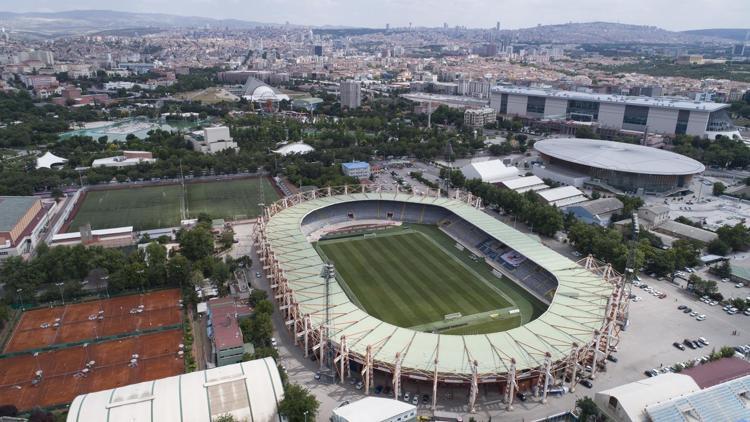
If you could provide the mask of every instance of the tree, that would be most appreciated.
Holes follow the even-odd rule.
[[[237,422],[237,419],[231,414],[227,413],[219,416],[213,419],[213,422]]]
[[[197,261],[212,254],[214,248],[212,235],[208,229],[200,225],[190,230],[183,230],[178,237],[180,245],[180,252],[187,258],[192,261]]]
[[[723,346],[719,351],[719,352],[723,358],[732,357],[735,355],[735,350],[730,346]]]
[[[316,420],[316,418],[320,404],[313,394],[306,389],[296,384],[288,384],[285,389],[284,399],[279,403],[279,413],[287,418],[291,422],[300,422]]]
[[[716,196],[720,196],[725,192],[726,188],[726,187],[723,183],[719,182],[715,182],[713,185],[713,195]]]
[[[9,416],[13,417],[17,415],[18,414],[18,410],[15,405],[7,404],[9,405],[0,405],[0,417],[3,416]]]
[[[721,263],[710,268],[709,272],[721,278],[731,278],[731,266],[728,260]]]
[[[181,286],[189,280],[191,269],[190,261],[182,255],[178,253],[169,260],[167,264],[167,279],[169,284],[173,286]]]
[[[716,238],[708,243],[707,248],[708,252],[712,254],[718,255],[725,256],[729,253],[731,249],[729,245],[724,241],[719,238]]]
[[[147,268],[148,266],[147,275],[150,286],[155,286],[164,285],[167,280],[166,258],[167,258],[166,248],[162,245],[155,241],[150,242],[146,247],[147,263]]]
[[[234,231],[231,229],[227,229],[222,232],[219,242],[221,245],[223,249],[227,249],[231,248],[233,243],[234,243]]]
[[[252,318],[250,326],[250,336],[253,344],[259,347],[269,344],[272,333],[272,323],[270,315],[264,313],[262,314],[257,314]]]
[[[273,310],[273,306],[271,302],[267,300],[260,300],[256,305],[254,310],[256,314],[272,314]]]
[[[600,411],[594,400],[587,396],[584,397],[576,401],[576,406],[579,410],[579,420],[583,422],[591,421],[595,421],[599,420],[600,415]]]

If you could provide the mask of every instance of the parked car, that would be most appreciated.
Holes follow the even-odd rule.
[[[651,369],[644,371],[644,374],[649,377],[653,377],[659,375],[658,371],[654,369]]]
[[[691,308],[687,307],[689,308],[685,308],[683,311],[683,313],[689,313],[693,312]]]
[[[706,319],[706,315],[704,314],[700,314],[702,315],[698,315],[696,318],[697,321],[704,321]]]
[[[691,349],[696,349],[696,347],[691,340],[687,339],[684,339],[683,344]]]
[[[590,389],[593,388],[593,383],[588,379],[581,379],[579,383],[584,386]]]
[[[363,389],[364,386],[362,382],[360,381],[359,383],[358,381],[355,387],[358,391],[359,390]]]
[[[742,283],[737,283],[735,286],[735,288],[740,288],[744,287],[744,284]]]
[[[685,305],[680,305],[676,308],[679,310],[683,310],[687,308],[687,306]]]
[[[428,404],[430,400],[430,396],[427,394],[423,394],[422,397],[422,404]]]
[[[516,393],[516,398],[521,401],[524,402],[527,400],[530,395],[529,393],[519,392]]]
[[[706,338],[702,337],[699,337],[697,340],[704,345],[707,346],[709,345],[709,343]]]
[[[678,348],[678,349],[683,351],[685,350],[685,346],[682,344],[678,342],[674,342],[673,345],[674,347]]]
[[[606,359],[614,363],[616,363],[618,362],[618,358],[616,356],[609,354]]]
[[[417,394],[415,393],[412,399],[412,403],[415,407],[416,406],[419,404],[419,398]]]
[[[404,394],[403,398],[405,402],[409,402],[410,400],[410,393],[408,392],[404,392]]]

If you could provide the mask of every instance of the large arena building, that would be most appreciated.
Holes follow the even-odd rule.
[[[662,97],[627,96],[513,86],[496,86],[491,89],[490,104],[499,114],[537,119],[556,120],[565,120],[597,125],[603,128],[610,129],[657,133],[667,135],[685,134],[711,138],[721,135],[741,137],[728,114],[729,104],[690,100],[686,98]]]
[[[440,385],[466,385],[469,392],[469,410],[474,409],[479,384],[494,385],[506,398],[507,407],[511,408],[514,392],[535,387],[545,402],[548,388],[569,381],[572,392],[577,381],[576,371],[589,371],[593,378],[612,348],[619,340],[619,332],[627,317],[627,293],[621,276],[607,266],[588,258],[576,263],[541,244],[538,239],[511,228],[481,210],[481,201],[470,194],[457,192],[448,197],[436,189],[417,195],[381,191],[377,185],[352,187],[330,188],[296,194],[268,206],[257,224],[256,250],[295,342],[309,355],[315,356],[339,383],[350,376],[362,377],[366,394],[373,385],[375,373],[392,383],[394,396],[398,397],[402,380],[416,380],[432,386],[432,405],[434,410]],[[448,334],[456,328],[445,329],[451,318],[466,322],[466,316],[448,316],[430,328],[405,326],[384,321],[400,306],[392,301],[381,305],[386,309],[380,318],[365,309],[364,298],[353,293],[354,278],[360,278],[378,295],[377,274],[364,268],[357,276],[349,273],[328,282],[322,277],[327,259],[322,258],[315,245],[321,238],[346,232],[373,231],[359,236],[364,239],[383,238],[376,229],[407,225],[430,225],[450,237],[452,244],[442,250],[448,254],[469,251],[478,265],[485,265],[504,282],[514,282],[546,305],[540,314],[528,314],[519,324],[508,329],[478,334]],[[438,290],[450,275],[425,280],[404,280],[394,287],[396,302],[414,285],[427,281]],[[412,266],[429,257],[416,247],[410,251],[385,251]],[[362,261],[383,271],[389,270],[373,250],[371,258],[365,250]],[[458,301],[473,293],[470,287],[462,287],[446,301]],[[509,314],[518,313],[523,304],[514,298]],[[424,299],[420,307],[432,306]],[[344,261],[336,264],[337,274]]]
[[[644,192],[663,193],[671,193],[683,190],[689,187],[692,177],[703,172],[706,168],[703,164],[686,156],[655,148],[618,142],[576,138],[553,138],[535,142],[534,147],[540,154],[543,161],[547,164],[561,169],[569,174],[580,174],[596,184],[625,191],[636,191],[642,188]]]

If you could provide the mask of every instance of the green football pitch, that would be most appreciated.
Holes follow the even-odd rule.
[[[91,223],[92,229],[102,229],[134,225],[135,230],[144,230],[178,226],[185,209],[189,218],[195,218],[201,213],[207,213],[213,218],[236,219],[256,217],[260,212],[259,202],[271,203],[280,197],[266,177],[245,179],[185,184],[187,196],[183,194],[182,185],[149,186],[120,189],[89,191],[68,229],[71,232],[76,232],[82,224]]]
[[[323,257],[334,262],[340,283],[352,300],[373,316],[395,325],[421,331],[448,334],[477,334],[501,331],[517,327],[541,314],[545,306],[510,280],[496,277],[485,263],[472,260],[469,252],[456,249],[454,241],[434,226],[414,225],[406,228],[399,228],[370,234],[319,241],[316,246]]]

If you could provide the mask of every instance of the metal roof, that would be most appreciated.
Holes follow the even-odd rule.
[[[689,175],[701,173],[705,170],[705,166],[692,158],[664,150],[638,145],[619,142],[577,138],[552,138],[537,142],[533,145],[536,150],[546,155],[562,160],[586,166],[608,170],[631,173],[654,175]]]
[[[350,162],[342,163],[342,167],[348,170],[357,169],[365,169],[369,168],[369,164],[367,162],[363,162],[359,161],[361,162]]]
[[[652,422],[691,421],[745,421],[750,420],[750,408],[747,404],[747,395],[750,390],[750,375],[745,377],[726,382],[715,386],[691,393],[680,395],[665,403],[651,405],[646,408],[648,416]]]
[[[468,164],[462,167],[461,170],[466,179],[478,179],[488,183],[496,183],[507,179],[516,178],[518,175],[518,169],[515,167],[506,167],[504,163],[500,160],[495,159],[486,161],[474,162]]]
[[[0,232],[8,232],[14,228],[18,223],[20,219],[24,216],[39,198],[32,196],[0,196]]]
[[[574,186],[560,186],[560,187],[548,189],[549,190],[538,191],[537,194],[541,196],[544,200],[551,203],[565,199],[574,198],[579,197],[585,194]]]
[[[379,422],[393,419],[406,413],[411,413],[402,420],[414,420],[416,417],[416,406],[399,400],[386,398],[369,396],[333,410],[334,415],[339,417],[341,420],[363,422]]]
[[[520,327],[506,331],[479,335],[445,335],[419,332],[389,324],[370,315],[352,303],[337,282],[332,284],[330,298],[332,325],[330,332],[332,341],[338,344],[344,335],[349,351],[365,356],[367,346],[372,345],[373,361],[394,363],[396,353],[401,353],[403,367],[433,372],[438,354],[437,370],[442,374],[471,375],[470,361],[477,360],[479,373],[496,374],[508,372],[510,358],[515,358],[518,370],[536,368],[543,364],[545,351],[550,353],[554,362],[567,357],[574,341],[583,346],[592,341],[594,331],[602,328],[605,322],[605,313],[612,286],[607,281],[560,254],[542,245],[539,241],[504,224],[493,217],[459,200],[442,197],[418,196],[401,193],[372,192],[319,197],[286,208],[271,217],[266,226],[267,239],[292,290],[301,314],[309,314],[313,326],[320,326],[325,320],[325,286],[319,274],[323,261],[301,230],[303,218],[315,210],[334,204],[354,201],[387,200],[439,206],[446,209],[517,251],[548,271],[558,280],[558,287],[549,307],[540,317]]]
[[[66,422],[152,422],[212,421],[221,415],[230,414],[237,420],[251,420],[257,422],[282,422],[278,412],[278,404],[283,398],[284,392],[279,373],[273,358],[261,359],[139,383],[77,396],[70,405]]]
[[[545,183],[543,180],[536,176],[530,176],[520,177],[516,178],[502,181],[501,184],[507,188],[513,190],[526,188],[538,185],[544,185]]]
[[[547,88],[534,88],[514,86],[497,86],[492,88],[492,92],[504,94],[534,96],[572,100],[592,101],[604,103],[616,103],[626,105],[642,106],[673,109],[707,112],[711,112],[730,107],[730,104],[700,101],[693,101],[688,98],[678,97],[660,97],[628,96],[582,92],[559,90]]]
[[[602,198],[593,200],[573,205],[573,207],[579,207],[589,212],[590,214],[595,216],[623,209],[623,203],[619,199],[615,198]]]

